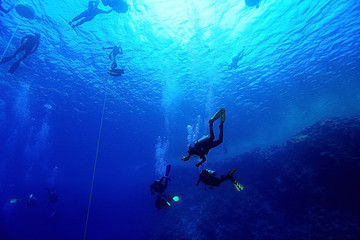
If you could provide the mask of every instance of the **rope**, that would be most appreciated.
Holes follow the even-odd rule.
[[[8,49],[8,48],[14,37],[15,33],[16,33],[19,26],[19,24],[17,24],[16,28],[11,37],[7,45],[7,46],[4,51],[0,59],[0,63],[1,62],[5,54]]]
[[[92,178],[90,195],[89,198],[87,214],[84,232],[84,240],[86,239],[87,228],[88,224],[90,210],[92,195],[94,183],[96,168],[96,167],[98,156],[100,141],[102,129],[104,115],[106,103],[107,94],[108,86],[108,81],[106,81],[106,83],[104,99],[102,111],[102,113],[100,125],[98,137],[96,153],[94,165]]]

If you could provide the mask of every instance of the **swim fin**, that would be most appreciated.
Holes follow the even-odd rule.
[[[166,167],[166,172],[165,176],[168,177],[171,169],[171,165],[169,163]]]
[[[214,121],[218,119],[223,115],[225,114],[225,108],[221,108],[219,111],[214,114],[214,115],[210,120],[210,121]]]
[[[22,60],[17,60],[10,68],[8,71],[10,73],[14,73],[15,71],[18,67],[21,61]]]
[[[239,190],[239,192],[243,190],[244,188],[240,183],[235,180],[233,181],[232,182],[233,186],[235,187],[238,192]]]
[[[109,69],[108,71],[109,75],[114,76],[122,76],[120,75],[124,74],[124,70],[122,69]]]
[[[236,170],[237,169],[233,168],[229,171],[228,175],[233,175],[233,174]]]
[[[220,122],[221,121],[220,123],[224,123],[226,118],[226,113],[224,110],[224,112],[221,116]]]

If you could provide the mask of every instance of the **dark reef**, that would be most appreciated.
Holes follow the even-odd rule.
[[[169,190],[180,195],[180,202],[160,213],[162,218],[157,233],[157,239],[204,239],[208,240],[215,239],[277,239],[360,239],[360,116],[342,119],[337,118],[319,122],[307,128],[282,145],[264,149],[257,149],[237,157],[229,159],[223,162],[208,162],[206,167],[216,171],[219,175],[227,173],[233,167],[237,168],[234,176],[246,188],[241,192],[237,192],[230,183],[225,182],[220,187],[205,191],[203,186],[195,187],[198,171],[187,166],[173,172],[174,180],[170,183]]]

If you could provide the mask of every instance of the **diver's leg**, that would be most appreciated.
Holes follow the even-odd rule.
[[[213,126],[214,120],[209,120],[209,134],[210,132],[209,140],[212,141],[213,141],[215,137],[214,134]]]
[[[82,20],[75,24],[75,26],[79,26],[86,22],[90,21],[94,18],[92,17],[90,17],[86,16],[88,17],[84,17]]]
[[[24,44],[20,46],[14,53],[11,57],[13,58],[19,53],[25,50],[26,50],[26,48],[25,44]]]
[[[1,60],[0,64],[2,64],[7,62],[14,58],[16,55],[25,49],[24,45],[21,45],[11,56],[5,57]]]
[[[9,11],[9,10],[4,9],[1,5],[0,7],[0,11],[1,11],[7,14]]]
[[[210,149],[215,147],[219,145],[223,142],[223,127],[224,123],[222,123],[224,122],[220,123],[219,127],[220,131],[219,135],[219,139],[215,141],[211,142],[210,147]]]
[[[87,11],[88,10],[84,11],[77,16],[73,18],[70,22],[71,23],[87,16],[88,15]]]
[[[111,70],[113,70],[117,68],[117,62],[114,60],[111,65]]]

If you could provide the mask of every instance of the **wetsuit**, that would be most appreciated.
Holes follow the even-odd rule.
[[[161,196],[163,195],[158,195],[158,196],[155,202],[155,207],[159,210],[163,209],[162,208],[171,206],[170,202],[170,198],[169,197]]]
[[[152,195],[156,194],[154,193],[156,192],[160,194],[162,194],[164,192],[168,185],[168,178],[164,176],[159,180],[155,181],[150,185],[150,190]],[[165,182],[164,184],[162,183],[165,178]]]
[[[71,26],[72,22],[73,22],[83,18],[83,19],[74,25],[72,25],[73,27],[81,25],[86,22],[91,21],[97,15],[101,13],[109,13],[113,10],[105,11],[98,8],[97,7],[100,1],[92,0],[88,2],[88,9],[84,11],[77,16],[72,19],[69,23]]]
[[[216,173],[207,169],[206,170],[202,170],[199,176],[199,178],[196,184],[197,187],[199,183],[202,182],[206,185],[212,186],[216,186],[216,187],[220,186],[221,183],[227,180],[231,180],[233,182],[235,181],[234,176],[233,178],[232,174],[223,175],[219,178],[216,177]]]
[[[112,61],[111,68],[109,69],[113,70],[117,68],[116,56],[119,54],[123,54],[123,52],[121,46],[117,47],[118,46],[114,46],[110,54],[109,55],[109,59]]]
[[[48,194],[49,202],[52,203],[53,203],[57,202],[58,198],[58,197],[53,188],[51,189],[52,190],[48,189]]]
[[[5,57],[1,60],[0,65],[9,61],[13,58],[17,56],[16,55],[23,51],[25,51],[24,55],[20,58],[10,67],[9,72],[12,73],[16,70],[20,62],[24,59],[29,55],[36,51],[39,45],[40,39],[40,35],[37,34],[33,35],[27,35],[22,38],[21,42],[21,46],[16,50],[14,54],[8,57]]]
[[[223,130],[224,122],[221,122],[219,126],[220,131],[218,140],[214,141],[215,137],[213,127],[214,120],[210,120],[209,123],[209,129],[210,135],[207,136],[195,141],[194,145],[189,147],[188,152],[188,157],[187,157],[183,160],[186,161],[191,157],[189,156],[199,156],[202,160],[201,162],[196,164],[196,167],[198,167],[206,161],[206,157],[204,157],[208,154],[209,150],[219,145],[223,142]]]

